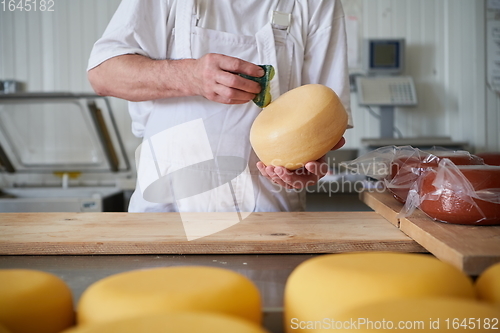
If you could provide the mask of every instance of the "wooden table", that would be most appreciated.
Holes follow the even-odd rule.
[[[8,213],[0,214],[0,255],[61,255],[76,254],[80,255],[97,254],[194,254],[309,253],[332,253],[360,251],[426,252],[423,248],[375,212],[297,212],[293,213],[252,213],[240,223],[208,236],[188,241],[184,232],[183,223],[195,221],[211,225],[221,223],[235,215],[230,213],[201,213],[183,214],[182,221],[178,213]]]
[[[390,193],[368,192],[360,193],[361,200],[394,225],[438,258],[454,265],[469,275],[478,275],[488,267],[500,261],[500,226],[478,226],[449,224],[433,221],[417,208],[411,216],[399,218],[398,214],[403,206],[400,202],[396,201]]]

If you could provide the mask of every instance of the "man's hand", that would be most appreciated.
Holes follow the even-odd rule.
[[[219,54],[210,53],[196,60],[192,70],[192,82],[195,94],[203,96],[212,101],[227,104],[242,104],[250,101],[260,92],[261,88],[257,82],[243,78],[237,74],[244,74],[256,77],[260,77],[265,74],[262,68],[252,63],[240,59]]]
[[[280,166],[267,166],[261,162],[257,162],[257,166],[262,175],[273,182],[289,189],[299,189],[316,184],[318,180],[326,175],[328,171],[328,165],[325,160],[324,156],[318,160],[306,163],[304,167],[296,170],[292,171]],[[334,150],[341,148],[345,143],[345,139],[343,138],[331,149]]]

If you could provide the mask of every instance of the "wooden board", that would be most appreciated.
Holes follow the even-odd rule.
[[[438,258],[454,265],[469,275],[478,275],[488,267],[495,263],[500,262],[500,226],[476,226],[448,224],[434,221],[418,209],[409,217],[401,218],[397,216],[403,205],[394,199],[390,193],[364,192],[361,195],[361,200],[392,223]]]
[[[240,223],[214,234],[190,241],[186,239],[182,222],[201,220],[207,223],[218,223],[234,216],[230,213],[199,213],[183,214],[182,221],[178,213],[6,213],[0,214],[0,255],[95,254],[171,254],[266,253],[331,253],[379,250],[407,252],[426,252],[423,248],[375,212],[301,212],[299,213],[253,213]]]

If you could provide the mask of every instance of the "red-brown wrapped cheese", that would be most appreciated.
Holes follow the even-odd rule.
[[[440,151],[432,151],[432,153],[421,151],[415,148],[415,153],[410,156],[398,157],[391,164],[391,173],[389,177],[389,181],[385,183],[388,189],[398,201],[405,203],[409,191],[412,186],[417,180],[423,172],[429,168],[436,168],[443,158],[447,158],[456,165],[480,165],[484,164],[482,159],[465,151],[450,151],[446,150]]]
[[[500,166],[500,152],[483,152],[485,153],[480,153],[476,155],[483,159],[485,164],[489,165],[493,165]]]
[[[483,165],[455,166],[446,159],[436,168],[426,170],[419,182],[418,191],[420,199],[419,208],[432,218],[438,221],[456,224],[491,225],[500,224],[500,166]]]

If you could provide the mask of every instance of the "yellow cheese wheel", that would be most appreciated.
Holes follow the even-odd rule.
[[[8,328],[6,328],[0,323],[0,333],[12,333],[6,329]]]
[[[497,263],[486,270],[482,273],[476,281],[475,285],[478,297],[482,300],[487,302],[494,303],[500,306],[500,263]]]
[[[237,316],[260,324],[262,315],[259,291],[253,283],[244,276],[230,270],[218,268],[198,266],[180,266],[176,267],[158,268],[126,272],[111,276],[98,281],[85,290],[81,297],[78,305],[77,318],[78,324],[96,323],[151,314],[158,314],[176,311],[201,311],[214,312]]]
[[[74,312],[71,292],[67,285],[60,278],[48,273],[34,270],[16,269],[5,269],[0,271],[0,322],[9,330],[15,333],[55,333],[67,328],[74,324]]]
[[[159,315],[149,315],[108,322],[79,326],[62,333],[164,333],[168,332],[183,333],[252,333],[266,333],[267,331],[261,328],[256,324],[240,318],[214,313],[192,312],[179,312]]]
[[[332,332],[332,328],[336,332],[383,332],[403,330],[411,332],[437,332],[441,331],[452,332],[486,332],[497,331],[493,328],[500,329],[499,317],[500,313],[491,305],[472,300],[451,298],[423,298],[419,299],[401,299],[389,300],[359,307],[345,312],[335,317],[329,317],[320,324],[316,324],[316,328],[308,331],[309,333]],[[304,326],[314,327],[314,323],[300,323]]]
[[[286,284],[284,304],[285,318],[285,326],[289,332],[300,332],[301,330],[294,330],[289,327],[293,320],[306,321],[317,321],[330,316],[334,317],[347,310],[361,305],[389,299],[414,297],[435,296],[452,296],[466,298],[475,298],[473,285],[471,279],[452,266],[429,255],[381,252],[366,252],[325,255],[313,258],[299,265],[291,274]]]
[[[290,90],[268,105],[258,116],[251,127],[250,138],[253,149],[261,161],[266,165],[283,166],[290,170],[294,170],[304,166],[307,162],[314,161],[323,156],[339,142],[347,128],[348,116],[340,100],[334,91],[328,87],[318,84],[309,84]]]

